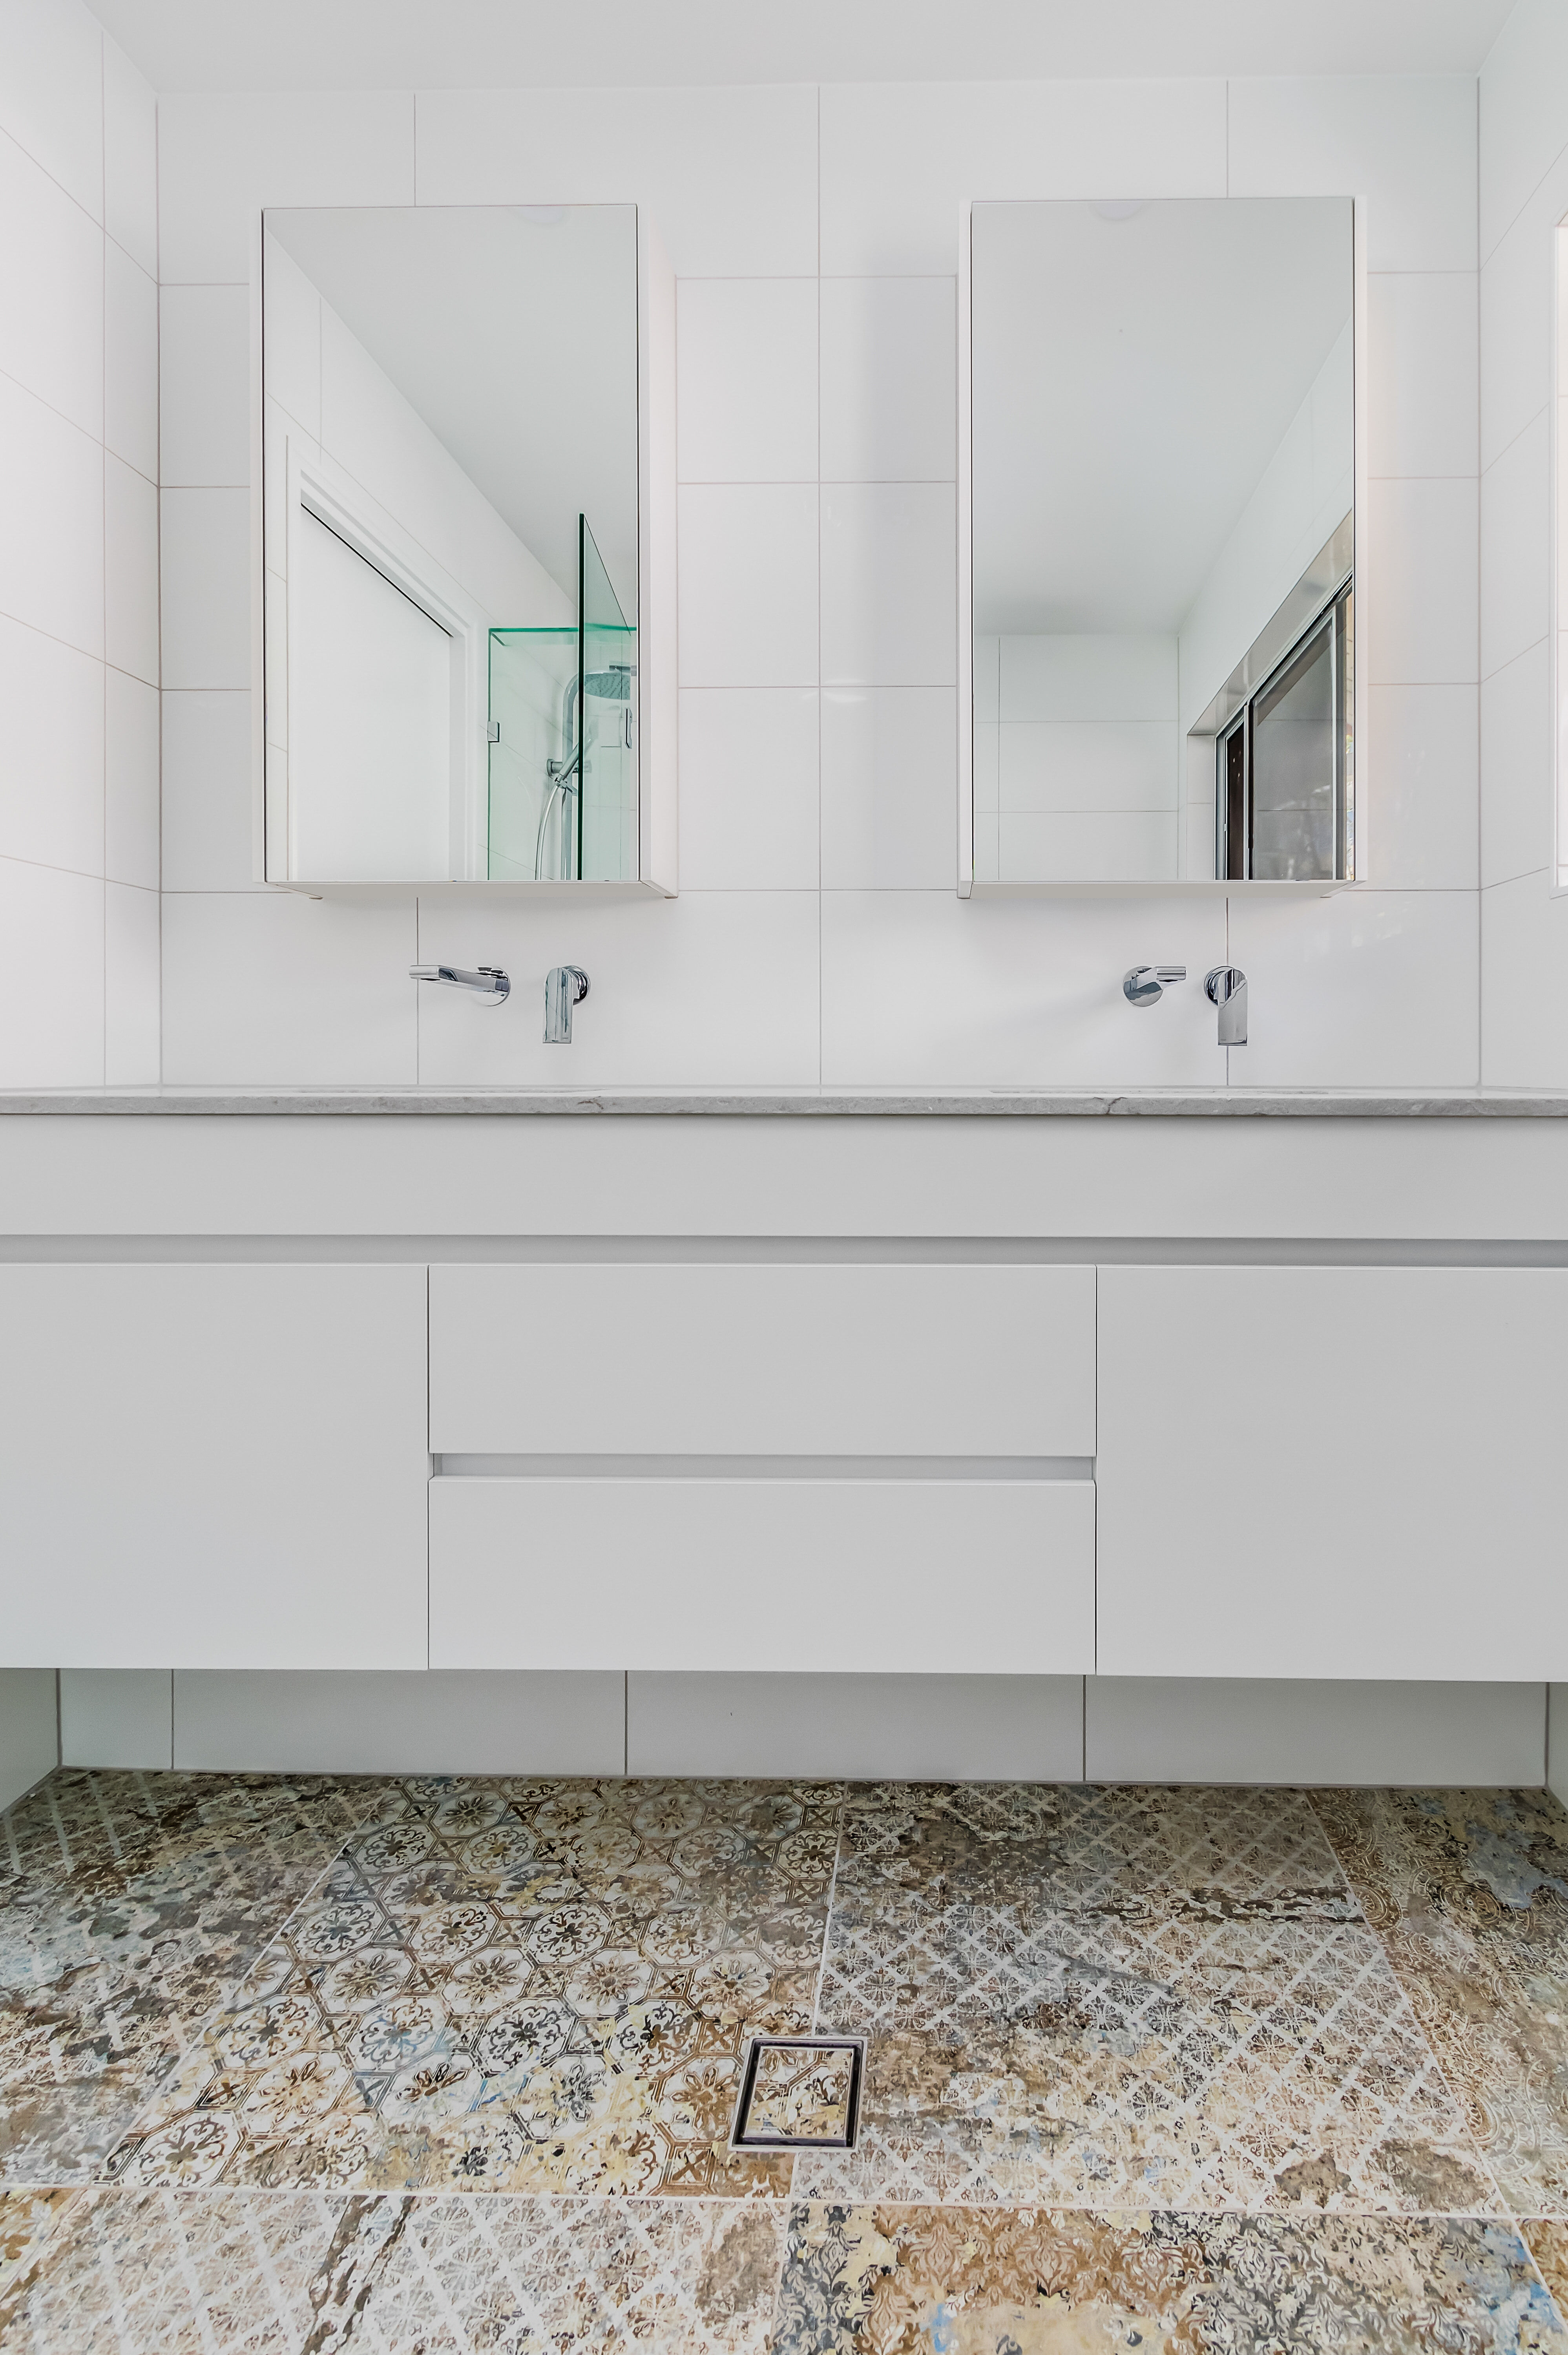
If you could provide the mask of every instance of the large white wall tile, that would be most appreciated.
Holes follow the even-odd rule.
[[[103,651],[104,573],[103,455],[100,443],[22,388],[0,375],[0,612],[101,658]]]
[[[1466,76],[1386,76],[1233,80],[1229,86],[1230,196],[1350,195],[1364,199],[1369,268],[1375,272],[1469,271],[1476,269],[1476,83]]]
[[[821,351],[822,477],[832,482],[949,481],[956,474],[956,282],[951,278],[826,279],[821,283]]]
[[[103,237],[94,218],[13,141],[0,137],[0,217],[5,227],[0,240],[0,368],[88,433],[101,435],[103,415]]]
[[[1474,479],[1384,479],[1372,481],[1369,492],[1371,553],[1364,593],[1371,613],[1371,678],[1374,684],[1472,684],[1477,677],[1477,490]]]
[[[825,889],[937,889],[953,884],[956,869],[957,800],[957,719],[955,692],[948,687],[842,687],[824,690],[822,718],[822,879]]]
[[[1488,256],[1566,144],[1561,96],[1568,81],[1568,22],[1556,0],[1517,0],[1484,63],[1478,87],[1480,245],[1483,258]]]
[[[1549,418],[1541,411],[1488,467],[1480,484],[1480,675],[1485,678],[1546,635],[1548,628],[1551,545]]]
[[[679,285],[677,316],[679,475],[683,482],[752,483],[816,481],[817,471],[817,282],[814,279],[688,280]]]
[[[1217,900],[971,900],[933,892],[832,892],[823,895],[823,1078],[825,1085],[1027,1087],[1044,1086],[1221,1085],[1225,1059],[1215,1044],[1215,1011],[1201,996],[1201,975],[1224,958],[1224,901]],[[1151,1009],[1130,1007],[1121,986],[1127,968],[1154,962],[1186,963],[1190,978]]]
[[[158,405],[159,400],[158,296],[155,281],[114,242],[105,243],[103,389],[104,437],[108,449],[154,484],[158,479]]]
[[[238,286],[170,286],[161,296],[160,350],[161,481],[164,486],[242,487],[249,484],[251,470],[251,299],[248,288]]]
[[[814,1085],[818,1071],[818,900],[814,892],[695,892],[677,900],[561,906],[555,902],[485,906],[421,900],[420,960],[500,964],[512,978],[511,998],[498,1009],[481,1007],[457,991],[418,984],[421,1081],[589,1088],[660,1084],[704,1086]],[[571,1046],[542,1044],[542,989],[547,970],[565,962],[578,964],[590,975],[591,995],[576,1010]]]
[[[8,0],[0,16],[0,126],[97,220],[102,219],[102,31],[96,19],[80,0]]]
[[[819,880],[818,822],[819,713],[817,691],[806,688],[682,689],[679,712],[679,780],[680,879],[682,891],[816,890]]]
[[[1164,813],[1143,811],[1013,812],[1003,809],[998,821],[999,874],[1006,879],[1039,879],[1101,882],[1145,882],[1176,879],[1179,873],[1180,814],[1174,807]],[[1203,829],[1205,841],[1212,837],[1212,821]]]
[[[822,489],[822,674],[825,684],[952,685],[956,676],[955,496],[952,486],[941,484],[840,484]]]
[[[248,688],[251,671],[250,496],[241,489],[173,489],[162,494],[162,603],[163,682],[166,688]]]
[[[679,500],[679,658],[681,684],[688,687],[815,686],[818,673],[818,554],[816,491],[808,485],[694,485],[682,488]]]
[[[645,204],[679,277],[809,275],[817,269],[816,171],[816,91],[809,86],[737,87],[596,89],[591,92],[543,90],[421,92],[416,106],[419,202],[432,204],[624,201]]]
[[[1552,173],[1543,197],[1555,201],[1531,204],[1482,268],[1479,278],[1480,464],[1488,466],[1547,406],[1551,392],[1551,336],[1554,228],[1568,208],[1568,164]]]
[[[103,973],[104,885],[98,879],[0,858],[0,1002],[6,1013],[0,1028],[0,1088],[86,1087],[101,1084],[103,1077]]]
[[[112,881],[156,892],[160,879],[160,699],[156,687],[112,666],[104,676],[105,775],[103,828],[103,872]]]
[[[162,873],[165,891],[266,890],[253,879],[253,791],[250,692],[187,690],[163,694]]]
[[[1486,1087],[1568,1091],[1568,1024],[1564,1024],[1557,980],[1568,954],[1568,896],[1553,896],[1547,873],[1535,873],[1501,883],[1479,894],[1484,970],[1481,1079]]]
[[[104,648],[106,661],[155,686],[159,678],[159,496],[154,483],[111,453],[104,458]]]
[[[104,164],[104,224],[109,235],[155,280],[157,274],[157,141],[156,100],[153,90],[113,39],[105,36],[103,46]]]
[[[158,892],[109,881],[104,888],[104,1081],[107,1085],[138,1086],[156,1084],[160,1075],[160,908]]]
[[[413,101],[408,93],[365,91],[298,91],[211,94],[165,93],[158,107],[160,277],[162,283],[241,283],[249,278],[253,216],[263,206],[404,205],[413,202]]]
[[[9,620],[0,619],[0,856],[96,876],[102,872],[104,836],[104,676],[101,664],[75,649]]]
[[[1481,769],[1481,881],[1486,887],[1549,868],[1552,861],[1553,807],[1552,684],[1549,643],[1544,639],[1490,675],[1480,690]]]
[[[1381,889],[1476,889],[1478,879],[1478,697],[1474,686],[1384,686],[1371,689],[1373,761],[1369,789],[1370,864],[1358,871]]]
[[[416,1079],[416,1012],[407,967],[417,960],[415,908],[411,899],[383,904],[310,900],[293,892],[175,893],[165,898],[163,929],[164,1077],[167,1083],[407,1085]]]
[[[1369,280],[1370,472],[1375,475],[1475,475],[1478,468],[1477,279],[1472,272],[1376,274]]]
[[[1477,1085],[1479,1056],[1477,895],[1467,891],[1381,891],[1358,889],[1318,900],[1230,900],[1230,960],[1247,974],[1249,988],[1249,1043],[1229,1051],[1232,1085],[1292,1088],[1466,1088]]]
[[[1225,194],[1225,86],[1218,80],[923,83],[891,80],[876,84],[825,84],[821,91],[822,270],[831,276],[945,274],[956,269],[960,205],[966,200],[1060,196],[1218,196]]]

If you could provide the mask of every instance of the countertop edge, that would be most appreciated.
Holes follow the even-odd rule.
[[[1392,1093],[1221,1090],[1187,1093],[1172,1092],[545,1092],[434,1088],[421,1090],[109,1090],[0,1092],[0,1117],[428,1118],[967,1118],[1238,1117],[1390,1119],[1568,1119],[1568,1096],[1514,1092]]]

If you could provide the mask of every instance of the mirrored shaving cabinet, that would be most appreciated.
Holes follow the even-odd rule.
[[[316,894],[405,887],[521,895],[672,896],[676,888],[675,282],[655,229],[636,205],[268,208],[257,230],[261,494],[256,747],[262,880]]]
[[[1357,397],[1354,207],[1349,197],[974,202],[964,209],[959,299],[960,893],[1326,892],[1358,879],[1358,707],[1366,701],[1356,662]]]

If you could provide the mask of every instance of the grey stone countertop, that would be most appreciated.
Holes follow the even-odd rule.
[[[1144,1089],[1115,1092],[948,1090],[929,1092],[651,1090],[584,1091],[428,1086],[395,1090],[180,1088],[0,1091],[0,1115],[295,1117],[1012,1117],[1562,1118],[1568,1117],[1568,1095],[1521,1092],[1409,1092]]]

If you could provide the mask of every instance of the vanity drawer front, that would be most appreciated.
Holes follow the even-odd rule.
[[[439,1454],[514,1454],[1091,1456],[1094,1450],[1094,1269],[1082,1266],[731,1264],[433,1266],[431,1271],[431,1449]]]
[[[1094,1490],[1089,1482],[437,1478],[431,1486],[431,1667],[810,1671],[1090,1673],[1093,1664]]]

